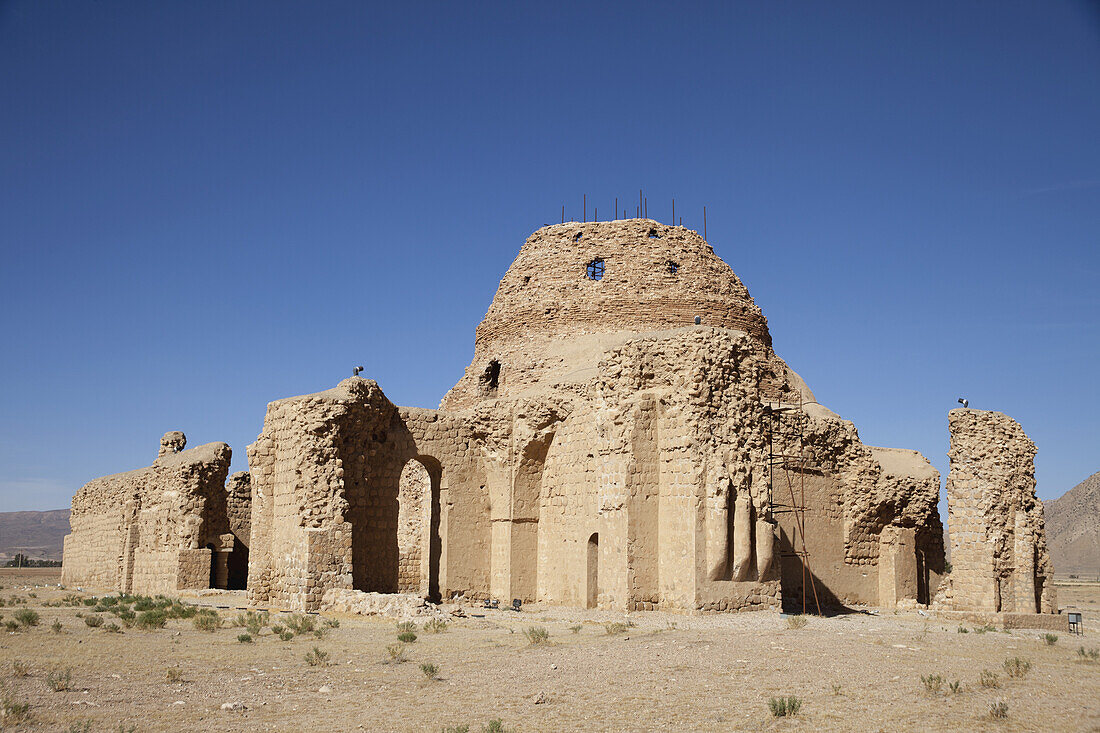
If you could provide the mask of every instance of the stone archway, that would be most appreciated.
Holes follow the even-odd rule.
[[[598,564],[599,560],[598,533],[593,533],[588,540],[587,545],[586,568],[586,607],[590,609],[596,608],[598,604],[599,582],[599,575]]]
[[[397,547],[398,551],[397,592],[411,593],[435,600],[439,600],[439,567],[441,551],[440,528],[440,488],[441,468],[434,459],[423,458],[408,459],[401,472],[398,485]]]

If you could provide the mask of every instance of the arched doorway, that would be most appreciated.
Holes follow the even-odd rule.
[[[208,587],[212,589],[217,588],[217,564],[218,554],[214,544],[211,543],[206,545],[206,549],[210,550],[210,561]]]
[[[596,608],[598,603],[598,590],[599,584],[598,561],[598,533],[593,533],[589,538],[587,544],[587,571],[586,608]]]
[[[397,547],[398,551],[397,592],[416,594],[434,601],[440,599],[439,578],[439,567],[441,552],[440,523],[440,491],[441,467],[438,462],[428,458],[415,458],[407,461],[402,470],[398,484]]]
[[[247,586],[249,548],[241,542],[239,538],[236,538],[233,550],[229,553],[227,561],[228,567],[227,590],[244,590]]]

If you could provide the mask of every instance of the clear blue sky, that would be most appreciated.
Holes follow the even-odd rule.
[[[583,193],[603,217],[645,188],[651,217],[669,221],[672,196],[685,225],[700,229],[706,204],[709,240],[744,281],[769,319],[776,350],[805,378],[823,403],[855,422],[865,443],[919,449],[946,476],[947,414],[958,396],[1016,417],[1038,445],[1039,495],[1051,499],[1100,468],[1100,9],[1095,1],[627,4],[605,9],[586,3],[136,2],[0,2],[0,506],[0,510],[64,508],[79,485],[95,477],[150,464],[163,431],[182,428],[193,445],[224,439],[234,449],[234,469],[246,468],[245,447],[259,433],[268,400],[330,388],[360,363],[397,404],[434,407],[471,359],[474,329],[525,236],[567,212],[579,218]]]

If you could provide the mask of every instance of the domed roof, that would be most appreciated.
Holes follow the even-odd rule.
[[[475,333],[475,356],[464,382],[474,373],[480,375],[495,360],[514,368],[548,355],[562,338],[582,338],[593,334],[640,333],[691,325],[698,316],[703,324],[743,331],[770,349],[771,339],[766,319],[738,277],[696,231],[644,219],[592,223],[567,223],[544,227],[532,233],[503,277],[492,303]],[[462,381],[444,400],[444,406],[456,407],[464,390]]]

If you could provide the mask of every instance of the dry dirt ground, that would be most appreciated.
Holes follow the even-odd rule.
[[[163,630],[114,633],[88,627],[80,616],[88,607],[44,607],[73,591],[57,589],[58,571],[1,571],[0,682],[8,703],[29,703],[29,721],[8,726],[12,730],[165,731],[441,730],[463,725],[476,732],[497,718],[508,731],[794,730],[1100,731],[1100,663],[1077,654],[1077,648],[1100,649],[1100,612],[1085,610],[1086,634],[1047,645],[1038,631],[959,633],[957,624],[909,612],[809,618],[805,628],[793,629],[777,614],[766,612],[711,616],[684,616],[660,613],[633,614],[624,633],[609,633],[604,624],[628,621],[624,614],[562,610],[485,611],[471,607],[439,634],[419,629],[403,663],[384,663],[397,634],[394,620],[345,616],[319,640],[311,635],[282,641],[268,629],[253,643],[237,642],[241,627],[202,632],[189,620],[171,620]],[[1063,604],[1098,609],[1100,584],[1070,588]],[[803,706],[795,717],[775,718],[769,713],[769,697],[800,697]],[[37,610],[39,625],[12,632],[1,629],[21,608]],[[242,593],[184,598],[197,604],[244,605]],[[1020,679],[1007,677],[1003,664],[1014,656],[1030,661],[1030,671]],[[71,690],[51,691],[48,675],[71,669]],[[316,646],[329,655],[329,665],[309,666],[304,657]],[[547,629],[549,640],[533,646],[523,632],[533,626]],[[997,673],[1000,687],[989,689],[978,684],[982,669]],[[992,719],[989,704],[1001,699],[1009,706],[1006,719]],[[938,693],[927,690],[920,677],[939,674],[944,680]],[[419,668],[423,662],[438,666],[438,679],[430,682]],[[183,681],[167,680],[169,669],[178,669]],[[242,710],[222,710],[225,703],[242,703]]]

